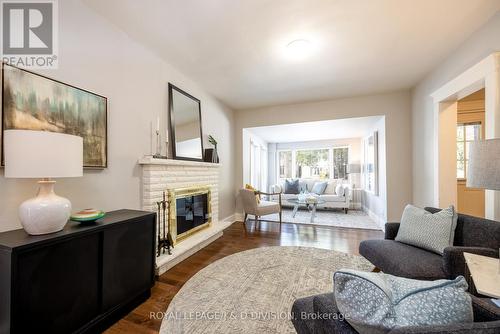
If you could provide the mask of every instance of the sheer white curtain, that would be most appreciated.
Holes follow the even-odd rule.
[[[255,188],[263,191],[267,191],[268,158],[267,153],[267,149],[266,147],[255,142],[251,140],[250,147],[250,173],[251,185]]]

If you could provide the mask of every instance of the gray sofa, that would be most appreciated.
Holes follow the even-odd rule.
[[[498,258],[500,243],[500,222],[485,219],[466,215],[458,214],[458,218],[454,241],[454,246],[445,248],[443,256],[432,252],[398,242],[394,240],[399,228],[399,223],[386,223],[385,240],[367,240],[360,242],[359,253],[367,259],[383,272],[397,276],[425,280],[431,280],[447,278],[452,279],[460,275],[465,276],[465,261],[462,252],[466,252]],[[431,213],[438,212],[437,208],[424,208]]]
[[[459,214],[455,233],[454,246],[446,248],[443,256],[415,247],[394,241],[399,228],[399,223],[386,223],[385,240],[367,240],[360,243],[360,253],[382,271],[389,274],[408,278],[430,280],[448,278],[454,278],[460,275],[465,275],[465,261],[463,257],[463,252],[467,252],[494,257],[499,257],[498,250],[500,246],[500,222]],[[345,334],[358,333],[341,316],[336,306],[333,293],[312,296],[296,300],[292,308],[292,321],[298,334],[317,334],[328,333]],[[474,323],[445,326],[427,326],[402,328],[393,330],[390,334],[400,334],[404,333],[415,334],[431,333],[436,334],[500,334],[500,308],[496,307],[488,298],[479,298],[472,295],[474,314]],[[431,213],[438,212],[436,208],[424,208]]]
[[[357,333],[344,318],[343,319],[336,306],[333,293],[328,293],[304,298],[296,300],[292,308],[292,322],[298,334],[353,334]],[[405,333],[412,334],[464,334],[468,333],[473,334],[496,334],[500,333],[500,309],[495,306],[487,299],[479,298],[472,296],[474,316],[474,323],[440,326],[429,326],[407,327],[392,330],[389,334],[401,334]]]

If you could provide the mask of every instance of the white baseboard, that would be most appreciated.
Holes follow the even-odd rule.
[[[224,228],[224,229],[228,227],[234,223],[234,222],[238,221],[237,218],[238,213],[235,213],[221,220],[221,223],[223,223],[225,227]]]
[[[368,208],[366,206],[362,206],[362,210],[367,213],[369,217],[373,219],[382,230],[383,231],[385,231],[385,226],[386,222],[384,219],[373,212]]]
[[[244,213],[235,213],[234,216],[235,221],[240,221],[241,223],[244,219]]]

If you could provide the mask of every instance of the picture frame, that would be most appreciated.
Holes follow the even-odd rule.
[[[108,101],[107,97],[31,71],[1,62],[1,80],[2,84],[1,121],[2,126],[0,139],[1,157],[1,166],[4,166],[3,141],[3,131],[9,129],[16,129],[57,132],[81,136],[84,143],[83,167],[87,169],[103,169],[108,167]]]
[[[364,183],[364,189],[368,192],[378,196],[379,192],[378,177],[378,131],[374,131],[373,133],[366,137],[363,141],[363,149],[364,161],[363,165]]]

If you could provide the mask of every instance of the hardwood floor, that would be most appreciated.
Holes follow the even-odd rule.
[[[268,246],[308,246],[335,250],[358,255],[358,248],[360,241],[368,239],[383,238],[383,231],[340,228],[283,223],[280,227],[278,223],[263,222],[255,223],[249,220],[245,225],[241,222],[236,222],[226,229],[223,236],[211,244],[177,265],[159,277],[152,291],[152,295],[149,299],[107,330],[107,334],[124,333],[158,333],[162,320],[151,318],[150,313],[160,313],[166,311],[170,302],[175,295],[188,280],[200,270],[216,260],[235,253],[249,249]]]

